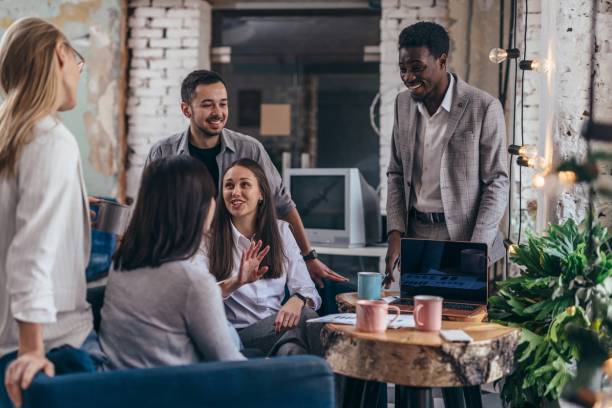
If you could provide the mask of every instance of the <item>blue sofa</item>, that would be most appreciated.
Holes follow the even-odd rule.
[[[66,374],[51,378],[39,373],[30,387],[24,394],[24,408],[134,408],[243,407],[296,407],[330,408],[335,407],[334,376],[325,360],[314,356],[292,356],[267,359],[257,358],[239,362],[217,362],[180,366],[145,369],[119,370],[110,372]],[[97,331],[100,321],[100,310],[103,303],[105,287],[88,289],[87,297],[94,313],[94,325]]]
[[[24,395],[24,408],[109,408],[138,407],[157,408],[180,407],[186,408],[223,407],[293,407],[313,407],[334,408],[334,376],[324,360],[313,356],[293,356],[268,359],[254,359],[241,362],[205,363],[192,365],[146,369],[121,370],[102,373],[69,374],[52,378],[39,374]]]

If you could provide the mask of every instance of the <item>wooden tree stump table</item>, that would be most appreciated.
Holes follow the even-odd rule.
[[[324,326],[321,337],[326,350],[325,357],[335,373],[364,380],[396,384],[396,407],[405,406],[411,401],[410,407],[418,406],[425,407],[432,406],[431,388],[442,387],[447,406],[460,407],[464,404],[458,392],[462,387],[465,395],[465,401],[468,406],[481,406],[480,393],[480,385],[497,380],[513,371],[514,357],[520,334],[519,330],[491,323],[471,322],[443,321],[442,329],[462,329],[475,340],[470,343],[453,343],[442,340],[438,333],[425,332],[414,329],[390,329],[384,334],[359,333],[354,326],[330,324]]]

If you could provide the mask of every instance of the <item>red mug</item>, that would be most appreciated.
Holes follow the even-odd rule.
[[[436,332],[441,330],[443,297],[424,295],[418,295],[414,297],[414,317],[415,325],[418,330],[431,331]]]
[[[358,331],[372,333],[384,333],[386,330],[389,324],[396,320],[400,314],[400,309],[396,306],[392,306],[381,300],[358,300],[356,306],[356,327]],[[388,312],[391,308],[395,313],[395,315],[391,321],[387,322]]]

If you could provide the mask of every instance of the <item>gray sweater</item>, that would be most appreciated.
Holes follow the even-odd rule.
[[[206,361],[245,360],[230,336],[220,290],[215,279],[209,272],[201,257],[197,256],[190,260],[166,263],[157,268],[143,268],[127,271],[110,271],[102,314],[100,340],[102,348],[111,360],[111,368],[138,368],[168,365],[180,365]]]

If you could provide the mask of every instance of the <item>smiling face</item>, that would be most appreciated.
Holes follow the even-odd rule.
[[[445,77],[447,74],[446,69],[447,55],[444,53],[437,59],[432,55],[427,47],[413,47],[409,48],[400,48],[399,53],[399,61],[400,75],[403,82],[408,89],[413,99],[419,102],[423,102],[432,96],[445,91],[444,89],[440,89]]]
[[[246,219],[250,222],[254,222],[257,212],[259,204],[263,197],[259,184],[255,175],[252,171],[245,167],[237,165],[229,169],[226,173],[223,179],[223,197],[224,203],[233,220],[240,219]]]
[[[201,84],[196,87],[189,105],[185,102],[181,102],[181,108],[185,116],[190,119],[192,129],[196,129],[201,136],[208,137],[214,137],[219,135],[225,126],[228,118],[228,102],[227,91],[223,83],[219,82],[210,84]]]

